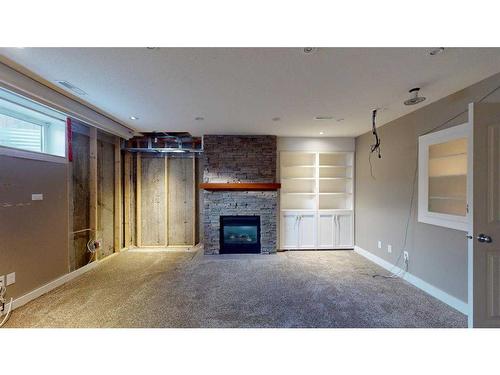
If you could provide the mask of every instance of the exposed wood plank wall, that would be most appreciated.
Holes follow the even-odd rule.
[[[97,129],[93,127],[90,127],[89,132],[89,167],[90,165],[89,174],[89,227],[92,231],[92,235],[94,239],[98,238],[99,234],[97,231],[98,205],[97,202],[97,186],[98,182],[97,173]],[[98,259],[98,255],[96,252],[96,260]]]
[[[99,237],[102,241],[99,250],[99,258],[107,256],[113,253],[115,248],[115,222],[114,218],[115,208],[115,180],[114,176],[115,170],[115,149],[114,138],[110,143],[106,136],[99,132],[97,141],[98,145],[97,163],[98,179],[98,208],[97,225]]]
[[[161,155],[142,153],[129,153],[125,152],[123,156],[124,169],[123,195],[124,245],[128,248],[136,246],[141,247],[191,246],[197,242],[197,198],[198,190],[195,183],[196,177],[196,158],[174,158]]]
[[[166,226],[166,184],[165,180],[166,176],[165,157],[161,156],[143,154],[140,162],[141,174],[137,176],[141,186],[139,199],[141,208],[140,213],[141,220],[138,222],[141,233],[141,246],[166,246],[166,234],[165,230]]]
[[[120,138],[115,137],[114,148],[114,242],[114,251],[119,252],[122,247],[122,239],[123,235],[121,222],[122,214],[121,207],[122,209],[122,198],[121,177],[122,173],[121,164],[121,151],[120,147],[121,145]]]
[[[123,196],[124,204],[124,246],[129,249],[133,244],[132,240],[131,227],[131,192],[132,164],[131,166],[132,159],[132,154],[126,151],[123,157],[124,163],[124,185],[123,190],[124,198]]]
[[[136,158],[136,201],[135,199],[136,205],[136,243],[138,247],[142,246],[142,217],[141,213],[142,209],[141,200],[142,193],[141,192],[142,188],[141,184],[142,176],[142,158],[140,153],[137,153]]]
[[[168,221],[168,243],[170,246],[183,245],[194,245],[195,240],[194,236],[195,220],[195,207],[194,170],[193,158],[168,158]]]
[[[137,216],[136,218],[137,211],[136,207],[137,203],[136,195],[137,191],[136,187],[137,181],[137,166],[136,159],[137,155],[133,154],[131,159],[131,163],[130,196],[130,202],[129,200],[130,208],[130,228],[131,242],[132,246],[137,246]]]
[[[73,156],[73,162],[70,163],[72,172],[71,177],[71,182],[72,188],[70,193],[72,204],[72,227],[69,229],[74,232],[72,244],[70,248],[70,272],[87,264],[89,260],[89,255],[87,252],[87,243],[92,233],[86,229],[90,229],[90,186],[89,182],[90,172],[90,156],[89,137],[81,133],[73,132],[72,138]]]

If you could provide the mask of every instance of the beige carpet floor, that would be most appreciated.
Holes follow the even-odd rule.
[[[140,253],[124,252],[100,264],[97,268],[14,311],[6,327],[466,327],[466,317],[448,306],[400,279],[373,278],[371,274],[385,271],[352,251],[322,251],[318,252],[287,252],[274,255],[240,255],[204,256],[200,253],[179,252]]]

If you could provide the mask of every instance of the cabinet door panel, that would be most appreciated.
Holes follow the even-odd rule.
[[[298,248],[299,242],[299,230],[298,215],[293,214],[289,215],[285,214],[282,217],[282,248]]]
[[[352,218],[352,214],[338,214],[337,217],[337,232],[336,245],[339,247],[353,247],[353,235]]]
[[[299,230],[300,234],[299,241],[300,248],[315,248],[316,240],[315,242],[316,236],[316,227],[315,223],[316,217],[314,214],[304,214],[300,215],[299,226]]]
[[[320,214],[318,223],[319,227],[318,240],[318,246],[321,248],[330,248],[330,249],[334,248],[334,227],[335,229],[334,215],[330,214]]]

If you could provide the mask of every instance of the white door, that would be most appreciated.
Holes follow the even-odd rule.
[[[473,142],[473,218],[472,233],[469,233],[469,260],[474,264],[468,269],[473,273],[472,282],[469,286],[469,300],[473,302],[472,314],[469,318],[469,325],[476,327],[500,327],[500,104],[492,103],[482,103],[469,105],[469,120],[472,124]]]
[[[282,224],[281,242],[281,248],[286,249],[291,249],[298,248],[299,244],[299,215],[290,213],[291,214],[286,213],[282,214],[281,226]]]
[[[334,233],[335,223],[334,221],[335,215],[326,213],[320,213],[318,220],[318,247],[324,249],[334,249]]]
[[[299,217],[299,248],[304,249],[314,249],[316,246],[316,224],[315,226],[316,217],[314,213],[309,214],[301,214]]]
[[[353,226],[352,213],[344,213],[336,215],[336,223],[335,248],[352,248],[354,244],[353,237]]]

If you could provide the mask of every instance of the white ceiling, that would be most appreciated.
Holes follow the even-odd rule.
[[[132,48],[0,48],[0,55],[51,82],[65,79],[89,94],[80,98],[137,131],[190,131],[193,135],[212,134],[273,134],[281,136],[320,136],[356,136],[369,130],[371,126],[371,110],[376,107],[386,108],[379,113],[379,125],[399,117],[500,71],[500,48],[447,48],[441,55],[429,56],[430,49],[410,48],[320,48],[311,54],[305,54],[302,48],[162,48],[158,49]],[[402,104],[408,97],[408,90],[416,86],[421,87],[421,95],[428,98],[424,103],[409,107]],[[317,121],[314,116],[333,116],[335,120]],[[138,121],[129,120],[130,115],[139,117]],[[196,121],[194,117],[203,117],[204,121]],[[281,121],[271,121],[278,116]]]

